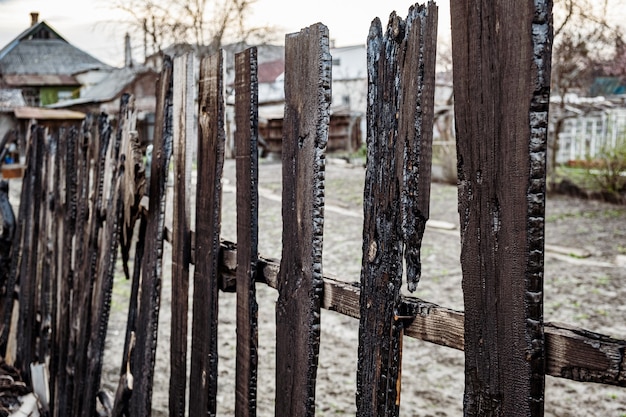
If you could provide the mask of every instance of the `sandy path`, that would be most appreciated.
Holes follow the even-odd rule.
[[[547,252],[545,280],[545,320],[562,322],[626,339],[626,268],[616,266],[616,258],[626,250],[626,208],[596,202],[580,201],[565,197],[550,197],[547,206],[547,244],[581,248],[591,252],[591,257],[582,260]],[[401,414],[408,416],[461,416],[464,381],[462,352],[407,338],[404,344]],[[324,272],[348,281],[359,281],[361,254],[363,169],[329,163],[327,167],[326,204],[337,209],[326,209],[324,241]],[[322,337],[317,386],[317,416],[331,416],[355,413],[356,365],[358,321],[329,311],[322,311]],[[423,247],[423,278],[417,290],[417,296],[444,306],[463,309],[458,231],[426,230]],[[626,415],[626,389],[579,383],[548,377],[546,387],[546,416],[576,416],[621,417]],[[259,283],[257,290],[260,322],[259,335],[260,356],[259,371],[258,416],[272,416],[274,397],[274,306],[277,295],[275,291]],[[280,163],[263,161],[260,170],[260,254],[278,258],[281,250],[280,182]],[[234,415],[235,331],[235,295],[220,293],[219,382],[219,415]],[[170,282],[170,265],[166,262],[163,290],[153,412],[154,416],[167,416],[167,408]],[[130,291],[128,283],[118,279],[114,291],[115,297],[105,360],[104,387],[112,392],[119,367],[126,315],[125,299]],[[431,218],[457,225],[456,187],[433,183],[431,194]],[[234,161],[228,159],[225,164],[225,184],[222,233],[224,239],[235,241]],[[164,258],[169,259],[169,244]]]

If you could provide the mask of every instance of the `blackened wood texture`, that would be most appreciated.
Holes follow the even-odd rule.
[[[198,179],[197,183],[194,286],[189,411],[190,417],[212,416],[216,414],[217,376],[218,272],[220,241],[221,211],[221,180],[223,171],[225,134],[224,125],[223,70],[222,50],[202,60],[200,67],[199,86]]]
[[[278,280],[279,295],[276,307],[276,402],[275,415],[296,417],[313,416],[315,405],[315,387],[320,339],[320,309],[322,290],[322,254],[324,198],[325,150],[328,138],[329,112],[331,97],[331,57],[329,51],[328,29],[323,24],[317,24],[286,36],[285,49],[285,111],[282,146],[283,180],[282,215],[283,219],[282,258]]]
[[[173,131],[172,122],[172,86],[173,82],[171,58],[164,56],[163,67],[157,85],[157,101],[155,123],[155,132],[149,190],[149,211],[147,221],[145,254],[142,267],[140,296],[136,335],[136,344],[133,355],[132,372],[134,379],[134,388],[130,404],[131,416],[149,416],[151,412],[152,386],[153,382],[158,330],[158,321],[160,305],[164,235],[166,192],[169,164],[172,152]]]
[[[60,254],[65,253],[66,232],[69,238],[73,233],[69,227],[70,221],[64,221],[69,213],[66,209],[66,197],[70,192],[71,187],[64,186],[66,179],[66,163],[70,164],[68,150],[74,155],[77,148],[78,134],[77,129],[72,129],[66,137],[61,136],[58,142],[54,176],[55,185],[53,189],[54,207],[54,220],[55,227],[53,231],[54,237],[53,248],[54,254],[52,278],[54,288],[53,293],[56,300],[56,306],[53,310],[52,331],[53,342],[50,364],[50,381],[51,415],[57,416],[60,410],[67,416],[67,399],[72,397],[68,392],[67,379],[67,359],[70,329],[70,321],[69,317],[71,282],[68,275],[72,264],[64,261]],[[71,252],[71,244],[68,239],[69,247]]]
[[[88,356],[90,336],[99,330],[92,328],[92,310],[94,306],[94,289],[98,272],[98,261],[100,251],[107,250],[101,247],[102,241],[100,237],[105,226],[107,186],[107,170],[111,161],[109,157],[110,153],[112,130],[111,124],[107,115],[101,114],[98,120],[96,146],[94,153],[94,177],[91,186],[95,189],[91,194],[89,221],[84,224],[85,242],[85,253],[83,262],[77,265],[77,270],[73,279],[70,348],[71,383],[73,388],[73,396],[71,402],[71,415],[76,416],[80,415],[93,404],[95,412],[95,397],[87,398],[83,389],[92,381],[87,377],[90,360]],[[75,206],[70,199],[71,211]],[[76,174],[72,172],[67,173],[71,176]]]
[[[169,409],[171,417],[181,417],[185,415],[186,404],[185,399],[187,376],[186,368],[187,362],[187,337],[189,301],[189,266],[191,258],[190,222],[191,170],[192,166],[191,155],[191,144],[196,140],[194,109],[195,94],[194,55],[190,54],[174,59],[174,86],[173,109],[174,146],[173,150],[174,162],[174,186],[172,260],[172,306],[170,356],[171,369],[169,395]]]
[[[492,2],[470,0],[451,2],[455,109],[458,154],[459,202],[462,249],[461,257],[465,311],[465,379],[464,411],[466,416],[543,416],[545,362],[543,316],[543,266],[545,191],[545,157],[548,116],[551,45],[551,0],[524,2],[512,0]]]
[[[15,365],[20,371],[26,382],[30,383],[29,374],[30,363],[36,361],[36,340],[39,336],[37,317],[37,302],[38,298],[37,269],[39,250],[38,240],[40,235],[40,212],[43,208],[39,202],[43,199],[42,191],[43,187],[42,181],[44,161],[44,156],[46,152],[45,128],[38,126],[34,126],[32,132],[28,155],[29,161],[28,166],[24,179],[28,192],[25,200],[19,203],[29,205],[25,219],[23,233],[24,233],[19,252],[18,282],[19,288],[19,314],[17,324],[17,354],[15,358]]]
[[[124,167],[124,160],[131,161],[133,156],[126,154],[124,143],[129,143],[131,132],[135,131],[136,127],[134,119],[130,115],[134,113],[134,103],[128,95],[124,95],[121,100],[116,136],[106,151],[103,187],[102,205],[98,215],[103,222],[102,229],[98,235],[98,251],[95,258],[97,263],[95,273],[92,277],[91,299],[89,317],[89,332],[85,335],[87,362],[82,370],[84,374],[80,380],[81,388],[80,393],[84,402],[80,415],[84,417],[92,416],[96,411],[96,400],[100,385],[100,379],[102,368],[102,361],[108,324],[115,266],[118,249],[121,213],[123,198],[119,193],[126,173]]]
[[[235,55],[235,119],[236,123],[235,140],[237,187],[237,318],[236,394],[235,415],[239,417],[256,417],[258,346],[258,310],[255,287],[258,247],[258,80],[257,51],[255,47]]]
[[[410,289],[415,289],[421,272],[419,256],[422,238],[429,210],[430,181],[434,95],[434,73],[437,19],[437,7],[431,2],[426,6],[411,6],[407,19],[403,20],[394,13],[390,17],[387,32],[383,34],[380,19],[374,19],[368,39],[368,76],[367,143],[368,153],[364,197],[363,256],[361,278],[359,338],[357,381],[357,416],[398,416],[400,395],[401,343],[404,330],[403,317],[410,317],[412,313],[403,310],[400,295],[403,271],[403,259],[406,255],[407,278]]]
[[[59,155],[63,155],[58,162],[59,191],[56,197],[58,229],[58,243],[57,262],[59,266],[56,277],[58,284],[58,319],[56,325],[57,357],[53,357],[51,363],[58,359],[57,373],[52,369],[51,377],[58,376],[58,384],[51,385],[52,411],[54,416],[70,416],[73,411],[76,370],[75,366],[77,343],[74,325],[75,316],[78,312],[77,306],[82,299],[79,295],[77,280],[88,263],[90,239],[89,212],[93,213],[93,205],[98,190],[90,190],[91,184],[98,171],[99,163],[91,164],[99,154],[100,135],[96,125],[103,126],[98,123],[93,123],[93,118],[88,116],[83,124],[79,135],[70,135],[67,141],[59,141]]]

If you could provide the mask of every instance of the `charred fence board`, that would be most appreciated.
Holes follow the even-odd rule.
[[[465,384],[464,409],[466,415],[521,416],[543,416],[545,362],[543,316],[543,268],[545,189],[545,156],[548,119],[551,43],[551,0],[524,2],[505,0],[493,3],[477,1],[451,2],[455,108],[459,165],[459,211],[461,227],[463,283],[465,311]]]
[[[54,165],[54,184],[51,191],[54,204],[54,209],[52,215],[52,220],[55,226],[51,229],[52,239],[52,270],[51,275],[55,305],[52,312],[52,345],[50,363],[50,387],[51,401],[54,405],[51,411],[52,415],[57,407],[62,407],[59,403],[62,399],[58,397],[58,389],[65,389],[67,358],[67,344],[69,340],[69,320],[68,309],[70,301],[67,282],[64,278],[58,279],[56,277],[65,277],[70,266],[59,257],[64,248],[64,230],[65,194],[62,190],[61,184],[66,178],[63,161],[67,160],[66,150],[70,139],[75,146],[77,139],[77,132],[75,128],[60,136],[56,150],[57,154]]]
[[[195,134],[194,102],[195,94],[194,55],[190,54],[174,59],[174,77],[173,118],[174,140],[173,146],[174,172],[173,238],[172,245],[172,306],[170,356],[170,368],[169,409],[171,417],[183,417],[185,413],[185,403],[187,372],[187,339],[189,292],[189,267],[191,259],[190,209],[192,156],[191,149]]]
[[[237,190],[236,202],[237,206],[237,316],[236,396],[235,415],[242,417],[256,417],[258,346],[258,310],[255,287],[258,250],[258,82],[257,48],[251,48],[235,55],[235,118],[236,124],[235,139]]]
[[[415,6],[410,9],[406,21],[392,13],[385,35],[378,18],[372,24],[368,41],[368,97],[367,128],[368,162],[365,180],[364,203],[363,258],[361,278],[359,340],[357,380],[357,416],[393,416],[399,414],[401,354],[404,321],[414,316],[414,312],[404,310],[400,296],[403,272],[403,258],[406,257],[408,286],[412,291],[416,288],[421,271],[419,258],[422,238],[428,215],[432,145],[432,126],[434,102],[434,74],[437,9],[432,1],[428,6]]]
[[[225,138],[224,121],[225,107],[223,93],[223,59],[221,51],[202,60],[200,65],[199,92],[200,109],[198,119],[198,175],[196,209],[195,258],[192,333],[189,415],[195,417],[216,414],[217,378],[218,273],[220,242],[221,206],[221,180],[223,171]]]
[[[53,416],[66,416],[70,414],[74,392],[74,379],[72,369],[71,347],[72,305],[72,291],[76,266],[83,264],[85,252],[83,245],[87,240],[85,234],[89,201],[88,185],[92,174],[90,168],[90,159],[93,154],[89,152],[91,140],[92,118],[88,117],[83,123],[80,130],[71,129],[66,140],[60,139],[58,146],[58,152],[61,157],[57,159],[57,179],[58,187],[55,192],[57,235],[57,269],[55,278],[58,298],[57,317],[55,324],[55,347],[59,351],[52,356],[51,384],[52,412]],[[68,255],[73,252],[73,258],[68,263]]]
[[[329,114],[331,95],[331,59],[329,51],[328,29],[323,24],[316,24],[285,37],[285,114],[283,130],[282,161],[283,195],[282,199],[283,235],[282,259],[278,279],[279,294],[276,309],[276,402],[275,415],[301,417],[314,415],[315,403],[315,387],[320,341],[320,308],[322,292],[322,257],[325,157],[324,153],[328,138]]]
[[[157,104],[156,109],[154,147],[151,166],[149,204],[146,234],[146,253],[142,260],[141,285],[139,307],[137,315],[136,347],[133,351],[131,369],[134,379],[133,392],[130,403],[130,415],[145,416],[151,415],[152,387],[156,352],[161,290],[165,216],[166,188],[168,174],[168,169],[172,151],[173,132],[172,121],[172,90],[173,86],[172,63],[170,57],[164,56],[163,67],[157,85]]]
[[[102,113],[98,119],[97,138],[94,144],[94,176],[92,185],[94,189],[91,196],[89,221],[85,225],[85,256],[83,261],[77,268],[72,284],[72,297],[70,361],[71,383],[74,389],[71,401],[71,415],[76,416],[82,415],[84,408],[89,408],[89,404],[93,404],[95,410],[95,399],[86,398],[81,388],[87,386],[91,380],[87,377],[89,363],[88,353],[91,334],[98,331],[91,328],[92,321],[91,316],[94,301],[93,294],[98,272],[98,260],[102,242],[99,237],[104,227],[106,176],[109,149],[111,145],[112,128],[109,117]],[[75,167],[68,167],[69,175],[75,175]],[[70,205],[74,208],[74,201],[70,200]]]
[[[42,199],[42,187],[43,166],[46,143],[45,139],[46,133],[44,128],[40,126],[33,126],[31,141],[29,148],[29,167],[24,177],[27,182],[28,192],[25,201],[19,203],[29,205],[26,214],[23,240],[18,255],[18,271],[19,295],[18,299],[19,307],[19,313],[16,330],[12,328],[11,332],[16,332],[18,350],[15,359],[15,365],[21,372],[26,381],[31,382],[28,376],[30,363],[36,361],[36,340],[39,336],[36,307],[38,297],[37,286],[38,240],[40,233],[40,223],[39,218],[42,205],[37,203]]]
[[[103,214],[104,223],[100,238],[97,266],[92,296],[93,297],[87,355],[88,361],[85,378],[81,381],[84,387],[82,393],[87,403],[80,414],[86,417],[94,414],[96,409],[96,398],[99,390],[103,356],[110,312],[111,296],[120,235],[123,231],[125,217],[124,212],[132,208],[132,202],[126,198],[132,195],[130,180],[134,179],[134,163],[136,159],[133,149],[136,142],[136,116],[133,97],[126,94],[121,99],[116,136],[107,152],[107,163],[104,187],[103,204],[107,204]]]

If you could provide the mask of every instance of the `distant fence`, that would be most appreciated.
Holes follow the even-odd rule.
[[[460,312],[399,293],[404,274],[412,290],[420,280],[420,247],[429,209],[437,7],[431,3],[411,9],[405,21],[392,14],[386,33],[375,19],[368,40],[368,157],[365,187],[362,272],[359,287],[322,275],[325,146],[328,136],[331,70],[328,30],[321,23],[286,36],[285,111],[283,143],[283,254],[279,262],[258,255],[257,59],[254,47],[236,55],[237,245],[220,241],[221,179],[224,160],[224,108],[222,53],[201,60],[199,79],[199,116],[194,121],[194,63],[192,57],[166,58],[159,81],[154,146],[147,207],[141,202],[147,185],[137,149],[132,98],[125,97],[115,135],[105,114],[87,121],[82,130],[32,131],[11,269],[6,285],[2,347],[26,376],[30,363],[50,363],[50,408],[53,416],[93,416],[96,408],[117,248],[127,259],[136,222],[135,258],[126,337],[119,387],[109,415],[150,416],[165,239],[172,243],[172,291],[170,416],[216,415],[218,375],[217,368],[218,288],[237,291],[236,416],[256,416],[258,346],[255,283],[262,282],[279,290],[276,312],[276,416],[313,416],[320,336],[321,307],[360,319],[356,402],[358,416],[398,416],[403,336],[412,337],[465,351],[465,409],[467,415],[543,416],[544,375],[625,386],[624,353],[626,342],[580,329],[543,324],[545,161],[548,115],[551,21],[550,1],[520,2],[509,0],[493,5],[452,2],[457,139],[459,144],[459,203],[465,312]],[[195,229],[191,228],[191,132],[198,132]],[[165,229],[165,194],[170,158],[174,163],[173,230]],[[192,312],[188,311],[189,272],[194,264]],[[191,321],[191,347],[187,346],[189,316]]]
[[[569,113],[564,120],[562,129],[559,135],[559,145],[557,156],[557,163],[580,162],[605,158],[619,146],[625,146],[626,140],[626,108],[610,102],[584,103],[578,109],[572,104]]]

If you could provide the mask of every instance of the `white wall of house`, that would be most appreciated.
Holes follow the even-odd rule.
[[[349,108],[350,112],[365,114],[367,106],[367,54],[365,45],[351,46],[331,49],[332,63],[332,107],[337,108]]]

